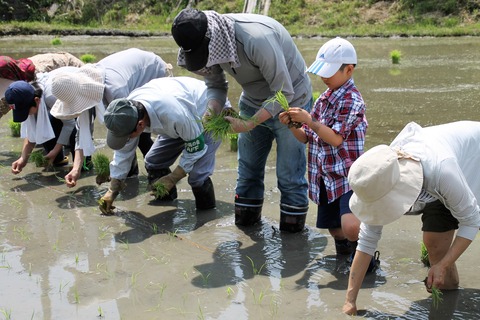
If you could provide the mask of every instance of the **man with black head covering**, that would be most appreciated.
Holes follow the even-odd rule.
[[[252,225],[260,220],[264,194],[264,178],[266,161],[275,139],[277,147],[277,169],[278,186],[281,192],[280,209],[280,230],[295,232],[303,230],[308,209],[307,182],[305,178],[306,158],[304,144],[296,140],[287,127],[278,122],[278,114],[283,110],[280,104],[271,100],[279,90],[284,94],[290,106],[297,106],[309,111],[312,103],[312,90],[310,80],[306,72],[306,64],[289,33],[280,23],[266,16],[251,14],[219,14],[214,11],[199,11],[195,9],[184,9],[176,17],[172,26],[172,34],[176,42],[180,47],[177,64],[204,77],[208,88],[208,108],[210,113],[218,114],[225,103],[228,89],[226,73],[233,77],[243,88],[239,103],[240,115],[248,121],[226,116],[231,125],[232,130],[239,133],[238,150],[239,165],[235,201],[235,221],[237,225]]]

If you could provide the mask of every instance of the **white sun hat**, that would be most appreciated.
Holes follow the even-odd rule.
[[[357,64],[357,57],[356,52],[352,44],[348,41],[339,37],[337,37],[326,42],[318,51],[315,62],[306,71],[312,73],[324,78],[330,78],[338,71],[343,64]]]
[[[406,213],[412,207],[419,195],[423,184],[423,171],[421,163],[419,160],[399,150],[386,145],[379,145],[372,148],[359,157],[352,165],[349,170],[348,179],[350,185],[354,193],[351,198],[349,204],[352,211],[359,219],[362,222],[371,225],[385,225],[396,220]]]
[[[102,102],[104,90],[104,86],[102,74],[96,67],[91,64],[87,64],[80,68],[77,72],[71,73],[58,73],[52,80],[52,93],[57,99],[50,112],[55,117],[59,119],[66,120],[76,118],[84,111],[96,106]]]

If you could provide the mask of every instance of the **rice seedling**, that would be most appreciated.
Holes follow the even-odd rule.
[[[428,267],[430,266],[428,252],[426,247],[424,243],[422,241],[421,243],[421,249],[420,258],[423,264]]]
[[[49,164],[49,160],[43,155],[43,151],[41,150],[35,150],[37,151],[33,151],[30,155],[30,161],[35,163],[36,167],[45,167]]]
[[[210,116],[203,124],[205,132],[209,133],[213,139],[218,140],[222,140],[226,138],[228,134],[232,133],[230,126],[230,122],[223,118],[226,116],[222,114],[216,114]]]
[[[98,309],[98,316],[96,317],[100,318],[103,318],[104,316],[103,310],[102,310],[101,306],[98,306],[97,311]]]
[[[91,54],[83,54],[80,58],[81,61],[85,63],[91,63],[96,62],[97,59],[95,55]]]
[[[233,295],[235,292],[231,287],[227,287],[226,292],[227,292],[227,296],[229,297]]]
[[[169,194],[169,190],[167,188],[161,181],[155,181],[152,185],[152,193],[156,200],[157,199],[161,198]]]
[[[79,304],[79,295],[77,287],[75,287],[74,291],[74,295],[75,303],[78,304]]]
[[[97,175],[96,180],[97,184],[100,184],[104,182],[109,181],[108,180],[110,176],[110,171],[109,167],[110,161],[108,157],[104,154],[97,152],[92,157],[92,161],[94,168],[95,171]]]
[[[238,133],[231,133],[227,135],[229,139],[230,143],[230,151],[236,152],[237,150],[238,152]]]
[[[393,50],[390,52],[390,56],[391,58],[392,64],[399,64],[400,62],[401,55],[401,51],[397,50]]]
[[[432,285],[431,291],[432,303],[434,307],[434,308],[438,308],[439,304],[442,303],[443,299],[442,296],[443,294],[441,290],[433,286]]]
[[[253,273],[256,275],[259,275],[261,272],[263,268],[266,264],[267,263],[262,264],[257,270],[257,266],[256,268],[254,261],[248,256],[246,256],[249,260],[251,264]]]
[[[14,137],[20,137],[21,125],[22,124],[18,122],[14,122],[13,119],[9,119],[8,124],[9,127],[11,132],[11,136]]]
[[[287,99],[281,90],[278,90],[273,97],[267,100],[266,102],[269,103],[273,103],[278,102],[284,110],[284,111],[288,111],[289,109],[289,104]],[[298,122],[291,121],[288,125],[289,128],[293,127],[298,128],[302,127],[302,123]]]
[[[52,39],[51,42],[52,45],[61,45],[62,43],[61,39],[57,37],[56,37]]]

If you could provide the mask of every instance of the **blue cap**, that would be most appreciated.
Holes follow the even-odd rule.
[[[35,106],[34,97],[34,93],[35,91],[32,85],[25,81],[16,81],[11,83],[5,92],[5,98],[8,104],[10,104],[12,109],[14,122],[24,122],[28,117],[31,107]]]

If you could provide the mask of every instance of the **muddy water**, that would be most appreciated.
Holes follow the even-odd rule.
[[[84,174],[75,189],[67,189],[61,181],[68,168],[63,168],[53,172],[43,171],[30,163],[18,177],[10,174],[10,165],[19,155],[22,143],[21,139],[10,137],[7,115],[0,120],[0,319],[178,319],[348,319],[341,312],[349,270],[345,258],[336,258],[332,238],[324,231],[315,228],[316,208],[311,203],[305,232],[298,234],[285,234],[278,231],[279,195],[275,179],[275,158],[272,153],[267,170],[265,203],[261,225],[241,230],[234,225],[233,202],[236,173],[236,155],[225,142],[218,152],[214,181],[218,207],[212,211],[196,212],[192,193],[186,181],[179,182],[179,200],[164,206],[153,204],[146,188],[145,170],[138,178],[128,179],[128,186],[118,199],[116,216],[104,217],[98,213],[96,201],[106,190],[106,186],[95,186],[95,173]],[[463,119],[479,120],[479,38],[418,39],[352,39],[360,59],[354,78],[367,103],[369,125],[366,147],[389,142],[408,121],[415,121],[425,126]],[[368,275],[358,301],[363,317],[375,319],[479,319],[480,277],[478,273],[478,240],[458,261],[462,290],[444,293],[443,302],[436,309],[421,282],[428,271],[420,261],[420,217],[406,216],[385,228],[379,247],[382,267],[374,274]],[[78,56],[89,52],[100,58],[113,52],[134,46],[155,52],[174,65],[176,48],[171,38],[62,37],[62,46],[50,46],[51,37],[0,38],[2,54],[19,57],[55,50],[66,50]],[[312,62],[319,47],[326,39],[299,39],[298,44],[307,61]],[[110,156],[111,152],[105,145],[105,130],[97,124],[95,139],[98,150]],[[402,51],[401,64],[395,66],[390,63],[389,52],[395,49]],[[239,88],[231,81],[231,100],[238,98]],[[319,78],[312,78],[316,92],[325,89]],[[190,74],[175,67],[175,75]]]

